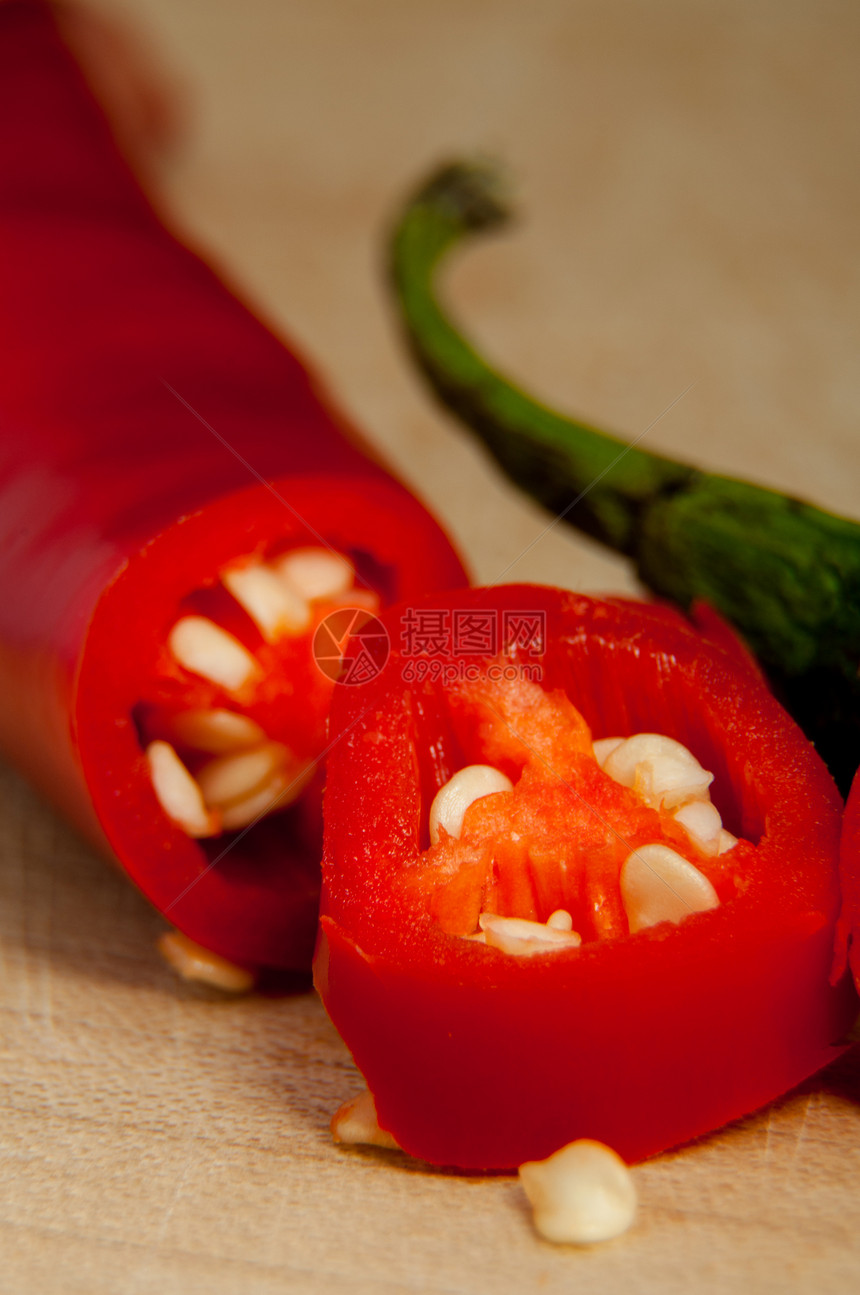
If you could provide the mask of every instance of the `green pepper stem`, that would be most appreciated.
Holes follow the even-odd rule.
[[[476,433],[509,477],[557,515],[634,560],[640,578],[657,593],[686,606],[703,598],[736,626],[779,684],[798,701],[794,712],[811,733],[840,733],[838,762],[855,769],[860,757],[860,524],[751,483],[712,474],[642,449],[577,420],[560,415],[516,387],[482,358],[441,306],[434,286],[441,263],[467,237],[498,227],[508,220],[509,208],[498,169],[484,162],[456,162],[431,175],[407,204],[391,237],[390,265],[401,318],[410,348],[440,401]]]
[[[438,397],[480,436],[507,474],[552,511],[619,551],[633,555],[638,518],[643,505],[663,491],[674,489],[692,475],[693,469],[630,445],[584,423],[561,416],[523,392],[485,362],[442,310],[433,287],[436,270],[445,255],[467,236],[505,223],[509,214],[499,173],[487,164],[455,164],[435,174],[409,204],[393,235],[391,267],[408,342]]]

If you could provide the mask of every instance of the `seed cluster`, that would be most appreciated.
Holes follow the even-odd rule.
[[[720,814],[709,798],[713,777],[684,745],[662,734],[644,733],[627,738],[609,737],[593,743],[594,759],[615,782],[630,788],[647,807],[670,813],[699,851],[712,856],[728,851],[737,840],[723,828]],[[619,876],[621,900],[631,934],[662,922],[679,923],[690,914],[718,907],[720,900],[710,880],[696,866],[666,843],[655,841],[630,850]],[[517,958],[577,947],[582,942],[567,911],[560,908],[545,923],[487,912],[479,913],[477,930],[464,938],[491,946]],[[455,773],[436,794],[429,813],[429,838],[434,846],[445,836],[460,839],[467,809],[481,799],[511,792],[514,785],[502,771],[490,765],[469,765]]]
[[[293,804],[314,775],[314,761],[301,761],[286,744],[271,739],[257,722],[237,710],[215,708],[183,711],[171,719],[169,738],[149,742],[145,752],[154,791],[166,815],[192,837],[202,838],[244,828],[266,814]],[[307,634],[318,606],[355,596],[364,604],[367,591],[353,589],[354,569],[344,556],[318,547],[291,550],[268,563],[256,558],[239,561],[221,573],[222,584],[252,620],[266,643]],[[179,618],[168,635],[168,650],[182,669],[225,690],[239,706],[250,701],[264,674],[255,654],[226,629],[205,616],[189,615]],[[177,747],[213,757],[191,773],[177,752]]]

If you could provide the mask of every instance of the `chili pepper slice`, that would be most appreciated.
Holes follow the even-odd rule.
[[[860,770],[857,770],[846,805],[843,820],[840,849],[840,863],[843,904],[838,927],[837,954],[834,966],[833,977],[836,981],[844,972],[846,964],[850,965],[856,985],[860,991]]]
[[[325,719],[332,682],[312,663],[312,634],[326,613],[346,603],[360,609],[466,578],[450,543],[420,503],[379,464],[302,365],[159,220],[118,151],[111,130],[58,34],[48,5],[11,2],[0,4],[0,413],[0,745],[95,842],[112,852],[147,897],[194,941],[245,967],[308,968],[316,926],[320,824],[319,777],[296,799],[325,747]],[[291,801],[283,816],[256,819]]]
[[[702,599],[741,631],[796,720],[815,742],[845,793],[860,759],[860,524],[758,485],[717,475],[648,451],[579,420],[558,414],[510,382],[466,339],[438,297],[437,282],[442,262],[467,239],[508,221],[509,201],[499,169],[487,163],[455,162],[432,174],[408,201],[391,239],[391,271],[400,318],[408,343],[434,394],[479,438],[509,477],[556,515],[634,560],[639,577],[655,592],[685,607]]]
[[[372,1092],[380,1125],[409,1153],[435,1163],[485,1170],[511,1168],[582,1137],[604,1142],[632,1162],[713,1129],[769,1101],[833,1059],[858,1006],[849,977],[829,983],[838,906],[839,795],[820,758],[750,666],[669,611],[536,587],[517,586],[459,592],[391,611],[383,618],[393,647],[385,668],[363,687],[336,688],[330,717],[335,744],[328,765],[321,929],[315,963],[317,988]],[[507,777],[513,789],[466,794],[462,829],[445,798],[462,770],[486,764]],[[656,782],[632,748],[652,743],[651,733],[672,757]],[[685,799],[718,822],[711,842],[685,813]],[[655,887],[685,912],[649,908]],[[520,628],[538,623],[543,629],[530,643]]]

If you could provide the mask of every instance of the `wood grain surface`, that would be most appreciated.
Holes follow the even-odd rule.
[[[860,10],[848,1],[588,0],[364,0],[102,0],[102,7],[138,25],[183,88],[187,132],[163,180],[176,218],[275,323],[301,344],[345,405],[448,524],[480,580],[533,579],[591,590],[635,590],[625,564],[556,525],[517,495],[428,399],[402,354],[388,307],[381,268],[383,232],[404,190],[435,161],[476,148],[503,156],[520,182],[521,223],[465,256],[448,280],[452,303],[491,354],[547,398],[660,449],[804,494],[831,508],[860,517],[860,177],[858,173]],[[860,1284],[860,1065],[856,1051],[773,1107],[698,1143],[636,1168],[640,1217],[626,1238],[588,1251],[554,1247],[537,1239],[516,1180],[444,1175],[396,1154],[335,1148],[327,1120],[361,1082],[313,994],[231,1001],[177,982],[153,951],[164,922],[9,772],[0,783],[0,1050],[0,1292],[148,1295],[296,1292],[338,1295],[548,1292],[851,1292]]]

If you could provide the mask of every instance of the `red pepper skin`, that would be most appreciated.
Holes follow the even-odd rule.
[[[164,229],[122,158],[80,71],[61,42],[47,5],[7,1],[0,10],[0,746],[95,842],[111,850],[144,893],[193,939],[244,965],[307,968],[314,938],[318,882],[317,825],[294,812],[296,835],[255,860],[233,852],[213,868],[204,848],[167,819],[155,799],[130,714],[184,596],[214,578],[220,566],[276,539],[365,554],[386,600],[464,581],[463,568],[447,539],[420,503],[369,455],[299,360],[234,297],[212,271]],[[166,381],[214,428],[214,435],[165,387]]]
[[[846,964],[850,966],[856,985],[860,992],[860,769],[854,778],[844,812],[840,848],[840,866],[843,902],[838,929],[837,953],[834,965],[834,981],[844,973]]]
[[[405,863],[423,849],[422,829],[439,776],[432,774],[447,737],[429,688],[402,681],[403,655],[395,648],[383,673],[363,688],[336,688],[331,714],[332,732],[341,734],[328,763],[321,930],[314,967],[319,993],[375,1097],[379,1122],[408,1152],[431,1162],[482,1170],[509,1169],[584,1136],[608,1143],[630,1163],[707,1132],[764,1104],[831,1060],[858,1007],[849,978],[829,984],[839,894],[837,866],[841,799],[815,750],[747,665],[672,616],[630,603],[603,603],[562,591],[526,586],[469,591],[423,602],[433,607],[544,610],[548,624],[543,687],[565,687],[597,737],[655,730],[682,740],[715,775],[714,799],[729,830],[759,844],[751,863],[745,858],[743,891],[714,911],[624,937],[523,960],[443,932],[413,888],[397,887]],[[399,612],[393,608],[386,621],[394,645],[400,640]]]

